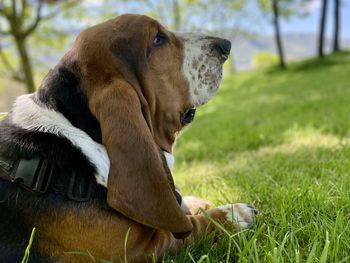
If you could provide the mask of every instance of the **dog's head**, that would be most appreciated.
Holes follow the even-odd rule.
[[[195,108],[207,102],[218,88],[222,75],[222,65],[229,55],[230,49],[230,41],[196,34],[176,34],[166,29],[156,21],[148,17],[139,15],[123,15],[83,31],[77,38],[72,49],[65,55],[61,62],[62,65],[74,65],[74,73],[79,80],[92,114],[100,124],[103,143],[106,147],[111,164],[108,180],[108,191],[107,200],[109,205],[134,220],[149,226],[168,230],[177,234],[190,232],[193,226],[180,209],[175,198],[172,177],[164,162],[163,151],[171,152],[176,134],[193,119]]]

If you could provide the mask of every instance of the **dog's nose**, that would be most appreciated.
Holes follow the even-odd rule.
[[[229,40],[218,38],[216,45],[218,49],[221,53],[223,55],[227,57],[230,53],[231,47],[231,42]]]

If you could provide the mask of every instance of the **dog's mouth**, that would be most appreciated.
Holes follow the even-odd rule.
[[[222,60],[222,64],[228,59],[229,55],[230,54],[222,54],[221,57],[223,61]]]
[[[210,101],[214,95],[215,95],[219,88],[221,83],[223,73],[222,66],[220,65],[212,68],[208,68],[204,71],[203,72],[199,72],[199,78],[198,76],[199,81],[198,86],[194,89],[198,92],[193,96],[193,103],[194,107],[198,107],[203,105]]]
[[[224,62],[221,63],[221,64],[211,70],[210,71],[212,75],[212,81],[210,91],[215,92],[217,91],[221,83],[223,75],[223,64]]]

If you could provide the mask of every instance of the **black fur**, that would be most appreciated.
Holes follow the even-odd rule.
[[[20,262],[22,258],[32,230],[35,225],[36,219],[48,217],[55,213],[55,210],[65,206],[74,204],[65,197],[56,193],[54,184],[58,185],[69,181],[72,171],[87,178],[93,178],[95,169],[78,148],[74,147],[68,139],[51,134],[25,130],[11,123],[11,113],[0,124],[0,156],[12,159],[30,158],[45,158],[55,163],[59,170],[47,193],[42,195],[36,195],[12,183],[0,179],[0,262]],[[86,97],[80,85],[79,78],[67,66],[57,66],[54,70],[50,71],[41,88],[34,96],[37,103],[60,112],[75,126],[83,130],[97,142],[101,142],[100,126],[89,110]],[[106,208],[106,189],[94,183],[92,197],[89,202],[99,203],[102,207]],[[37,250],[37,243],[41,240],[35,239],[29,262],[49,262],[49,260]],[[43,229],[38,229],[39,233]]]
[[[60,65],[50,72],[44,80],[42,85],[37,93],[37,97],[39,101],[51,107],[60,112],[75,126],[80,129],[85,131],[93,139],[98,142],[101,142],[101,136],[100,127],[97,121],[90,111],[88,105],[86,96],[80,84],[79,77],[70,70],[69,67],[74,68],[74,63],[73,65],[65,66]],[[79,70],[74,69],[76,73]]]

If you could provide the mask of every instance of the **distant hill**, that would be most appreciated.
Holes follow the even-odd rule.
[[[264,51],[268,51],[274,53],[276,52],[274,39],[273,36],[267,36],[259,35],[249,36],[239,35],[234,37],[229,37],[232,42],[232,53],[234,57],[234,67],[238,70],[248,70],[252,68],[253,64],[253,58],[256,53]],[[283,43],[287,59],[288,60],[298,60],[315,56],[317,48],[317,34],[302,33],[304,34],[287,34],[283,35]],[[342,41],[342,48],[349,49],[350,47],[350,40]],[[326,51],[331,51],[331,42],[328,38],[326,41]]]

